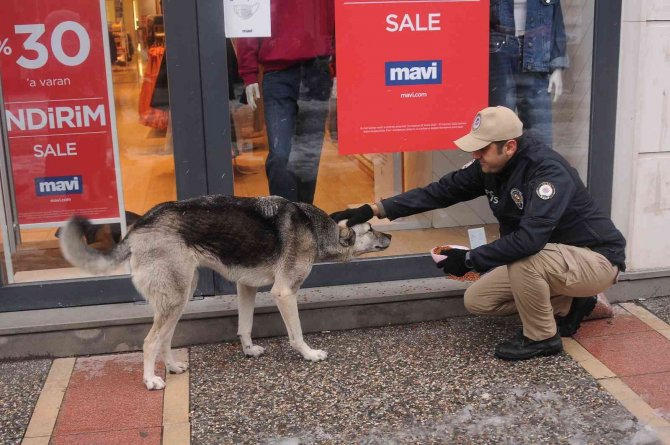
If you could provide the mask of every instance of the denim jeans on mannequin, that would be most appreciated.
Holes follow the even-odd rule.
[[[495,32],[491,32],[490,39],[490,49],[489,106],[502,105],[516,111],[524,126],[524,132],[530,133],[550,147],[552,147],[552,109],[551,96],[547,91],[550,73],[544,72],[527,72],[523,70],[521,52],[523,45],[523,38]]]
[[[266,172],[268,179],[270,194],[281,196],[295,202],[313,202],[328,109],[328,102],[332,86],[327,58],[317,58],[280,71],[265,72],[263,79],[263,94],[265,117],[269,146],[269,153],[266,163]]]

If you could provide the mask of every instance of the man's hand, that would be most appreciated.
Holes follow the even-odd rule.
[[[471,267],[466,266],[465,261],[468,250],[462,249],[452,249],[447,252],[447,258],[437,263],[437,267],[443,269],[445,273],[459,277],[461,277],[471,270]]]
[[[260,98],[260,92],[258,83],[253,83],[246,86],[245,90],[247,101],[253,110],[257,109],[256,100]]]
[[[347,220],[346,225],[349,227],[369,221],[374,215],[373,209],[370,205],[366,204],[362,206],[354,209],[348,209],[341,211],[332,213],[330,217],[337,222],[339,222],[343,220]]]

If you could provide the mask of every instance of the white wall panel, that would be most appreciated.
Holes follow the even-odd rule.
[[[621,32],[616,138],[612,211],[613,220],[626,236],[628,242],[627,253],[629,270],[660,269],[670,268],[670,190],[670,0],[623,0],[623,18]]]
[[[638,111],[639,153],[670,151],[670,21],[648,22],[644,29],[640,49],[640,61],[642,68],[642,77],[639,84],[640,88],[639,107]]]
[[[670,20],[670,0],[646,0],[647,7],[646,20]]]
[[[633,212],[633,219],[634,233],[627,241],[631,243],[630,256],[628,261],[629,269],[634,270],[664,268],[670,268],[670,237],[668,233],[670,226],[670,201],[668,197],[670,193],[670,154],[643,155],[637,162],[637,181],[635,185],[635,194]]]

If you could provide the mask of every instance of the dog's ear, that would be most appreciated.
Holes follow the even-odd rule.
[[[353,246],[355,242],[356,235],[353,229],[345,226],[338,226],[339,230],[339,241],[342,246],[347,247]]]

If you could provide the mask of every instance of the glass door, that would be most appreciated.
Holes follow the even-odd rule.
[[[2,162],[3,228],[3,285],[0,294],[18,296],[34,283],[48,295],[29,296],[17,308],[136,300],[138,296],[128,281],[128,268],[122,267],[110,278],[94,277],[70,265],[61,254],[58,243],[59,227],[73,214],[83,215],[91,221],[83,239],[92,249],[107,250],[113,247],[139,217],[160,202],[206,194],[205,168],[195,147],[203,147],[202,131],[192,131],[193,126],[202,128],[201,120],[184,124],[184,116],[198,115],[190,108],[201,109],[178,83],[192,83],[193,71],[184,74],[176,68],[175,83],[168,73],[167,49],[173,39],[172,58],[178,61],[184,52],[197,61],[195,21],[185,27],[176,17],[190,13],[195,18],[195,5],[175,6],[174,37],[167,23],[164,2],[140,0],[102,0],[84,3],[74,0],[11,0],[0,20],[0,54]],[[198,294],[213,293],[212,272],[203,272]],[[17,306],[0,295],[0,310]],[[64,288],[82,290],[72,295],[62,292]],[[171,110],[181,102],[175,116]],[[173,132],[175,119],[181,125]]]

